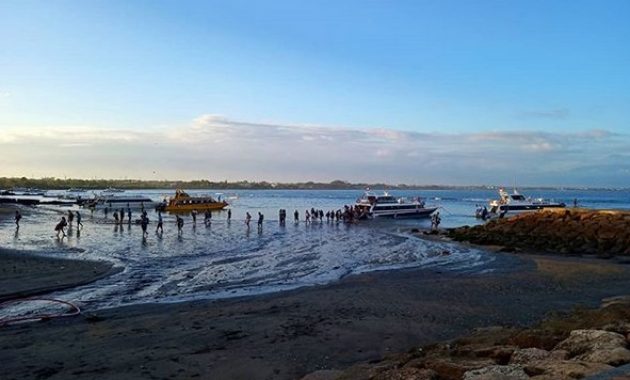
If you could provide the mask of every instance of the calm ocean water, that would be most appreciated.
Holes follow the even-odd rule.
[[[11,220],[0,221],[0,247],[41,251],[49,255],[70,258],[108,260],[124,269],[120,273],[86,286],[56,294],[60,298],[77,301],[86,309],[145,302],[165,302],[201,298],[222,298],[271,292],[330,282],[351,274],[378,270],[415,267],[436,268],[446,271],[477,272],[488,269],[494,257],[481,250],[468,248],[446,242],[432,242],[412,236],[408,231],[412,228],[430,228],[429,220],[374,220],[351,225],[333,223],[293,224],[292,219],[293,210],[298,209],[303,220],[305,210],[310,208],[331,210],[352,204],[362,193],[358,191],[221,191],[226,195],[239,196],[232,203],[232,223],[226,223],[226,212],[214,212],[212,227],[204,227],[201,215],[195,227],[187,216],[183,235],[178,237],[173,216],[165,215],[165,232],[162,238],[153,233],[156,224],[149,225],[150,236],[143,240],[140,227],[136,225],[114,226],[111,214],[107,219],[100,211],[91,216],[89,211],[82,210],[85,228],[78,234],[75,226],[67,239],[57,240],[52,229],[66,209],[54,207],[25,209],[20,232],[16,232]],[[428,205],[441,206],[442,228],[479,223],[474,217],[475,206],[496,198],[496,192],[489,190],[433,190],[429,191],[391,191],[392,195],[425,198]],[[630,209],[630,193],[617,191],[562,191],[535,190],[524,192],[528,196],[549,198],[571,204],[575,198],[581,207]],[[265,225],[260,233],[254,224],[248,230],[243,221],[246,210],[255,217],[259,210],[265,215]],[[146,194],[157,201],[172,191],[129,191],[125,194]],[[279,226],[278,211],[281,207],[287,210],[289,221],[285,227]],[[195,194],[216,194],[213,190],[189,192]],[[150,212],[149,217],[154,222],[157,216]]]

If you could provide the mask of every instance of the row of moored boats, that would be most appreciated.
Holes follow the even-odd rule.
[[[146,196],[121,194],[125,190],[110,188],[106,189],[91,197],[86,195],[87,190],[81,189],[69,189],[63,194],[55,194],[56,201],[45,200],[50,197],[46,191],[35,189],[16,189],[0,192],[0,203],[8,203],[12,200],[17,203],[28,204],[46,203],[51,204],[78,204],[86,208],[97,210],[109,209],[114,210],[123,209],[153,209],[169,212],[181,212],[222,210],[229,205],[219,192],[217,197],[207,195],[193,196],[182,190],[176,190],[174,196],[166,198],[161,202],[157,202]],[[354,204],[354,208],[357,214],[365,218],[402,218],[407,217],[416,218],[429,217],[437,210],[438,206],[427,206],[421,197],[409,198],[396,197],[386,192],[379,194],[367,190]],[[539,198],[526,197],[515,190],[510,194],[503,189],[499,189],[499,199],[491,201],[487,206],[478,206],[475,213],[478,218],[486,219],[519,213],[535,211],[547,208],[564,208],[565,204]]]

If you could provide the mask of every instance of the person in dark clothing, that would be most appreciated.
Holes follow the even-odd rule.
[[[258,212],[258,229],[261,230],[262,230],[263,225],[264,215],[260,212]]]
[[[147,229],[149,221],[149,219],[146,214],[143,214],[141,220],[141,226],[143,233],[143,237],[147,235]]]
[[[195,209],[194,211],[193,209],[191,213],[193,224],[196,224],[197,210]]]
[[[22,217],[21,212],[20,214],[19,210],[16,210],[15,213],[15,221],[16,227],[18,230],[20,226],[19,223]]]
[[[227,222],[229,223],[231,220],[232,214],[231,209],[228,209],[227,214]]]
[[[182,229],[184,224],[184,220],[181,217],[177,216],[176,217],[176,222],[178,230],[178,235],[180,235],[183,233]]]
[[[204,222],[206,226],[207,227],[211,226],[212,220],[212,214],[210,210],[206,210],[204,218]]]
[[[83,226],[81,221],[82,217],[79,211],[76,212],[77,223],[77,227],[78,229],[83,228]]]
[[[158,220],[156,229],[156,233],[157,233],[159,229],[160,233],[163,233],[163,221],[161,212],[158,212]]]
[[[294,212],[294,221],[296,224],[299,223],[299,213],[297,209]]]
[[[72,211],[70,209],[68,212],[68,224],[69,228],[72,228],[72,224],[74,219],[74,215]]]
[[[57,233],[57,237],[59,237],[59,236],[60,231],[63,235],[63,237],[66,237],[65,228],[67,225],[66,218],[64,217],[62,217],[60,222],[55,226],[55,230]]]

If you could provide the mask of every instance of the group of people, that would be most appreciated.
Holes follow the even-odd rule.
[[[351,223],[365,216],[361,209],[357,207],[345,205],[343,209],[324,211],[320,209],[317,210],[313,208],[305,210],[304,217],[305,223],[321,222],[325,219],[327,223],[334,222],[342,222]],[[56,224],[55,229],[58,238],[61,235],[66,238],[66,227],[71,228],[76,216],[76,224],[79,231],[83,226],[81,212],[69,210],[67,216],[62,216],[61,220]],[[127,208],[126,213],[124,209],[117,210],[113,213],[114,221],[117,226],[123,224],[126,214],[128,224],[132,224],[132,212],[131,208]],[[142,210],[140,219],[136,223],[140,224],[143,232],[143,236],[148,235],[147,231],[149,220],[146,210]],[[431,226],[432,230],[438,229],[441,220],[439,212],[432,215],[431,220]],[[159,234],[163,234],[163,219],[161,211],[158,211],[157,220],[157,224],[155,232]],[[176,215],[176,224],[179,236],[183,233],[184,220],[180,215]],[[204,223],[206,227],[210,227],[212,222],[212,213],[209,209],[204,212]],[[287,213],[285,209],[279,209],[279,221],[281,225],[285,225]],[[261,232],[264,222],[264,216],[259,210],[257,223],[258,229]],[[15,211],[15,223],[18,230],[22,216],[19,210]],[[245,219],[245,224],[249,230],[252,216],[249,212],[246,212]],[[192,219],[193,226],[195,227],[198,213],[197,210],[193,210],[190,215]],[[297,209],[293,212],[295,225],[300,222],[300,214]],[[232,213],[231,209],[227,209],[227,222],[231,223]],[[488,212],[485,208],[479,211],[483,219]]]
[[[322,210],[317,210],[313,208],[305,210],[305,222],[308,224],[314,222],[323,222],[325,217],[326,222],[342,222],[351,223],[365,216],[363,212],[357,207],[345,205],[343,210],[340,209],[336,210],[332,210],[325,212]],[[298,210],[294,210],[294,221],[296,224],[300,222],[300,215]],[[283,222],[282,214],[281,216],[280,221]]]
[[[58,238],[61,233],[63,237],[66,237],[65,228],[67,227],[71,229],[76,215],[76,224],[79,231],[83,228],[82,219],[82,214],[78,211],[73,212],[72,210],[69,210],[67,214],[67,221],[65,216],[62,216],[61,220],[56,224],[55,229]]]
[[[113,214],[115,224],[123,224],[125,217],[125,211],[122,207],[120,210],[115,210]],[[128,224],[132,224],[132,212],[131,208],[128,207],[126,211]],[[103,209],[106,217],[107,215],[108,209],[107,207]],[[146,215],[146,211],[142,210],[143,215]]]

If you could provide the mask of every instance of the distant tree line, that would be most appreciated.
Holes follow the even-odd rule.
[[[340,180],[336,180],[329,182],[317,182],[275,183],[264,181],[256,182],[244,180],[240,181],[222,181],[196,180],[188,181],[121,179],[63,179],[52,177],[41,178],[13,177],[0,177],[0,189],[8,190],[19,187],[28,188],[35,188],[47,190],[53,190],[74,188],[91,189],[104,189],[109,187],[123,189],[175,189],[179,188],[190,189],[232,189],[236,190],[243,189],[295,189],[316,190],[320,189],[337,190],[351,189],[362,190],[367,188],[374,189],[442,189],[450,187],[437,185],[425,186],[399,184],[395,185],[380,183],[371,184],[365,183],[352,183]]]
[[[328,182],[317,182],[275,183],[264,181],[257,182],[244,180],[240,181],[221,181],[199,180],[186,181],[123,179],[63,179],[52,177],[43,178],[7,177],[0,177],[0,189],[10,190],[17,187],[32,188],[47,190],[54,190],[74,188],[91,189],[104,189],[109,187],[123,189],[221,189],[244,190],[269,190],[276,189],[299,190],[363,190],[367,188],[375,190],[387,189],[394,190],[427,190],[450,189],[496,189],[496,186],[460,186],[438,185],[418,185],[374,183],[351,183],[347,181],[339,180]],[[540,190],[545,187],[535,187]],[[550,186],[545,189],[555,189]]]

